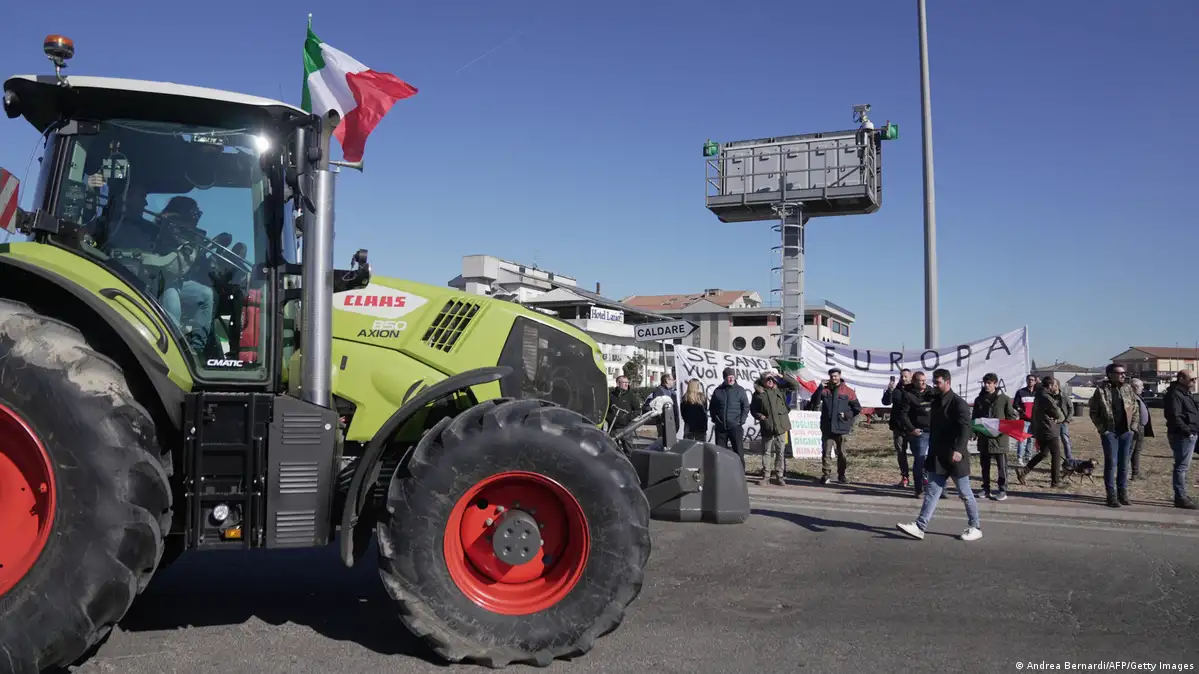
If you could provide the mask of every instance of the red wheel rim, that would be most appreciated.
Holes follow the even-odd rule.
[[[4,595],[26,575],[37,560],[48,541],[55,510],[55,495],[52,466],[48,454],[32,428],[12,410],[0,404],[0,542],[0,596]]]
[[[580,580],[588,560],[590,545],[588,522],[578,501],[558,482],[539,474],[527,472],[507,472],[494,475],[476,484],[459,499],[452,510],[445,529],[444,552],[448,570],[457,587],[472,601],[484,609],[504,615],[527,615],[550,608],[566,597]],[[524,513],[536,521],[542,544],[525,563],[510,565],[497,557],[491,538],[513,513]]]

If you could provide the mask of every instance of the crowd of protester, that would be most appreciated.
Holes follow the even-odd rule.
[[[925,372],[906,370],[883,391],[882,404],[891,408],[889,426],[900,475],[899,485],[924,501],[918,519],[899,528],[919,539],[951,479],[966,507],[970,527],[961,535],[965,541],[981,537],[974,492],[970,486],[970,454],[967,445],[973,435],[977,440],[983,497],[999,501],[1007,499],[1009,458],[1014,444],[1015,457],[1012,466],[1017,481],[1023,486],[1030,471],[1048,460],[1051,489],[1063,489],[1066,475],[1081,463],[1073,457],[1069,430],[1073,409],[1071,391],[1055,378],[1030,376],[1012,398],[1001,390],[998,375],[989,372],[982,378],[982,388],[971,405],[954,392],[948,370],[933,371],[931,386]],[[671,405],[676,427],[685,438],[702,441],[711,434],[716,444],[731,449],[744,460],[744,425],[751,414],[758,421],[764,453],[762,481],[783,486],[790,427],[789,411],[798,406],[798,380],[774,370],[765,371],[754,383],[752,394],[738,383],[732,367],[723,372],[724,381],[707,397],[699,380],[687,381],[681,403],[677,398],[673,374],[665,374],[643,402],[630,388],[628,378],[621,375],[611,393],[607,422],[614,434],[658,403]],[[1128,380],[1124,367],[1113,363],[1089,400],[1089,416],[1103,447],[1103,474],[1107,507],[1129,506],[1128,482],[1140,478],[1140,456],[1145,437],[1155,437],[1140,379]],[[847,441],[863,409],[854,390],[842,380],[840,370],[834,368],[802,407],[819,413],[822,442],[822,485],[831,481],[835,469],[837,482],[846,483],[849,464]],[[1174,459],[1172,481],[1175,508],[1196,509],[1196,503],[1188,495],[1187,475],[1199,433],[1199,410],[1194,397],[1195,373],[1179,371],[1163,398],[1167,437]],[[1022,420],[1025,438],[1017,439],[973,431],[975,419]]]

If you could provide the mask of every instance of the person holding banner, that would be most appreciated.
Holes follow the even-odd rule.
[[[838,482],[846,484],[847,458],[844,447],[845,437],[853,431],[855,419],[861,413],[862,408],[855,391],[841,380],[841,369],[833,368],[828,371],[829,379],[827,383],[816,390],[809,401],[807,409],[821,411],[822,453],[822,484],[827,484],[830,477],[834,451],[837,459]]]
[[[953,480],[966,511],[969,527],[958,537],[964,541],[974,541],[982,537],[978,506],[970,484],[971,467],[969,457],[968,443],[972,433],[971,410],[969,405],[953,391],[950,372],[944,368],[933,371],[936,399],[930,411],[930,440],[926,468],[929,474],[929,483],[924,497],[920,514],[915,522],[896,524],[899,530],[917,540],[922,540],[949,479]]]
[[[755,385],[755,391],[751,404],[750,411],[759,422],[764,451],[763,464],[764,475],[769,471],[769,483],[779,486],[784,486],[786,450],[786,443],[791,427],[788,407],[783,389],[794,391],[798,388],[798,382],[785,377],[781,377],[775,370],[766,370]]]

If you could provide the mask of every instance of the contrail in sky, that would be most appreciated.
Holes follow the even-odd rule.
[[[468,62],[455,71],[455,74],[460,73],[475,63],[483,59],[524,35],[526,31],[522,31],[510,37],[498,44],[494,46]]]

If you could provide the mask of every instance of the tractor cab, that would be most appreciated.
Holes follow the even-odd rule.
[[[302,111],[273,101],[194,87],[98,77],[55,78],[20,76],[5,82],[5,107],[9,117],[23,116],[43,134],[45,142],[35,193],[36,214],[27,225],[33,239],[77,252],[125,280],[166,326],[197,380],[268,384],[287,354],[274,354],[274,312],[261,309],[272,306],[286,265],[297,263],[293,213],[286,200],[285,164],[292,120],[307,117]]]

